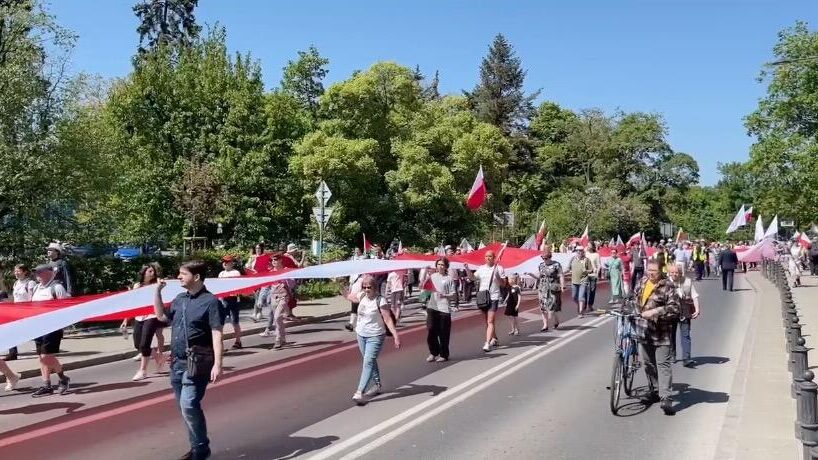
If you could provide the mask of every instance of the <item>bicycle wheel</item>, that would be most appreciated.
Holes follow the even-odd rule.
[[[617,351],[614,359],[610,385],[610,407],[612,414],[617,415],[622,387],[623,381],[623,364],[621,351]]]

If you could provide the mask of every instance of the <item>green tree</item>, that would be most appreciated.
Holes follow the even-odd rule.
[[[0,178],[0,241],[0,245],[18,249],[31,244],[40,244],[43,240],[62,237],[62,230],[73,224],[73,212],[65,203],[69,199],[62,176],[66,173],[55,148],[54,129],[62,111],[66,90],[65,70],[68,55],[76,38],[72,34],[57,25],[38,0],[10,0],[0,2]]]
[[[498,126],[507,134],[525,128],[534,111],[533,101],[538,97],[539,91],[529,95],[525,95],[524,86],[525,72],[511,45],[503,34],[498,34],[489,48],[488,55],[483,59],[480,69],[480,82],[468,95],[470,102],[479,120]]]
[[[818,84],[818,32],[810,31],[805,23],[800,22],[782,31],[774,48],[775,61],[762,72],[759,80],[768,82],[767,95],[759,103],[757,109],[744,120],[750,134],[756,137],[757,141],[751,148],[748,170],[751,176],[757,210],[767,215],[777,214],[802,224],[812,222],[818,212]]]
[[[311,46],[305,51],[299,51],[297,60],[291,61],[284,67],[281,83],[281,90],[285,93],[289,94],[296,98],[301,104],[313,117],[317,118],[319,99],[324,93],[323,81],[328,73],[327,67],[329,60],[321,56],[315,46]]]
[[[195,23],[194,10],[198,4],[198,0],[141,0],[132,8],[140,23],[136,30],[139,34],[139,49],[140,53],[155,49],[162,45],[173,46],[189,46],[200,33],[201,27]]]

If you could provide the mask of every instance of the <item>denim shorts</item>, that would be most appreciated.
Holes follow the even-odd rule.
[[[489,304],[485,307],[479,307],[480,311],[486,312],[490,311],[495,312],[499,309],[499,305],[500,301],[498,300],[490,300]]]
[[[572,297],[575,302],[585,301],[586,295],[587,284],[572,284]]]

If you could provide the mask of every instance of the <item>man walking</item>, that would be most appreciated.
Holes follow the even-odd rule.
[[[637,245],[634,245],[631,251],[631,261],[633,269],[633,273],[631,277],[629,293],[634,291],[636,284],[644,275],[644,263],[647,258],[646,251],[641,243]]]
[[[56,355],[60,350],[61,341],[63,337],[63,330],[59,329],[35,339],[36,350],[39,357],[41,375],[43,380],[43,385],[33,393],[31,397],[39,397],[54,394],[54,389],[51,384],[51,376],[52,372],[57,374],[59,382],[57,392],[61,395],[67,394],[69,388],[70,380],[63,372],[62,366]],[[52,265],[44,264],[35,268],[35,275],[38,281],[31,298],[33,302],[63,299],[70,297],[63,285],[56,278],[56,273]]]
[[[679,310],[679,298],[674,283],[663,277],[660,264],[657,260],[650,260],[647,265],[647,277],[640,282],[635,293],[642,319],[647,320],[645,338],[640,341],[640,353],[645,365],[645,371],[649,382],[650,392],[642,401],[644,404],[661,403],[661,407],[665,415],[675,415],[675,410],[672,406],[672,368],[673,358],[671,351],[672,330],[674,322],[678,320]]]
[[[682,358],[684,367],[692,367],[696,365],[695,361],[691,359],[691,344],[692,344],[690,332],[691,320],[696,318],[700,315],[699,295],[690,279],[683,276],[678,263],[669,268],[669,276],[676,286],[680,301],[680,312],[678,324],[682,349]],[[675,361],[676,353],[676,336],[674,327],[674,332],[672,342],[672,350],[671,354]]]
[[[180,266],[178,278],[184,291],[173,300],[169,309],[165,309],[161,293],[166,284],[163,279],[158,283],[154,299],[154,310],[158,320],[170,322],[172,329],[171,345],[172,361],[170,377],[176,400],[187,428],[191,449],[180,459],[207,459],[211,454],[204,412],[200,406],[209,382],[216,383],[222,372],[222,357],[223,353],[222,334],[223,323],[218,299],[205,288],[204,281],[207,266],[202,261],[189,261]]]
[[[718,265],[720,268],[722,275],[722,282],[723,290],[733,291],[734,279],[734,274],[739,262],[736,253],[731,245],[726,245],[724,249],[720,253],[718,257]]]
[[[814,275],[818,275],[818,241],[813,241],[810,245],[809,253],[811,274]]]
[[[706,249],[702,247],[699,243],[695,243],[692,252],[692,261],[694,268],[696,276],[695,281],[701,281],[704,274],[705,266],[707,259],[706,253]]]
[[[50,243],[47,247],[47,256],[50,260],[49,265],[53,268],[54,274],[54,279],[61,284],[69,296],[76,296],[74,278],[71,269],[63,254],[64,249],[62,245],[58,243]]]
[[[578,247],[575,257],[571,260],[570,265],[572,288],[572,297],[577,307],[579,316],[584,316],[586,309],[586,291],[588,283],[588,275],[592,272],[593,268],[590,261],[586,257],[582,247]]]

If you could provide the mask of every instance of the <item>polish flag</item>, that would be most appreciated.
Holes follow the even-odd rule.
[[[615,239],[612,237],[608,244],[609,247],[614,247],[616,244]]]
[[[797,239],[797,240],[801,247],[805,249],[809,249],[812,243],[809,238],[806,234],[806,232],[801,232]]]
[[[431,276],[428,276],[424,282],[422,286],[422,290],[432,292],[437,292],[437,290]]]
[[[371,251],[373,246],[372,245],[367,239],[364,233],[363,235],[363,249],[364,253],[367,253]]]
[[[584,248],[587,248],[589,244],[590,240],[589,239],[589,229],[587,224],[586,227],[584,231],[579,240],[580,245]]]
[[[623,240],[622,240],[620,235],[618,233],[616,241],[616,246],[624,246],[624,244]]]
[[[751,222],[753,218],[753,207],[751,206],[750,208],[746,210],[744,218],[745,224]]]
[[[482,166],[481,165],[479,170],[469,193],[466,204],[468,208],[474,211],[480,208],[486,200],[487,193]]]
[[[545,220],[543,220],[536,234],[536,245],[535,249],[541,247],[546,235],[546,224]]]
[[[642,234],[643,233],[639,232],[630,237],[627,244],[630,246],[635,245],[641,243],[642,239]]]
[[[734,217],[727,229],[726,233],[729,234],[736,231],[740,227],[746,224],[746,211],[744,205],[742,205],[738,212]]]
[[[539,249],[542,251],[543,250],[547,247],[548,247],[548,241],[550,241],[550,230],[548,230],[545,237],[540,245]]]
[[[402,244],[402,241],[399,241],[397,252],[398,254],[402,254],[404,252]]]

